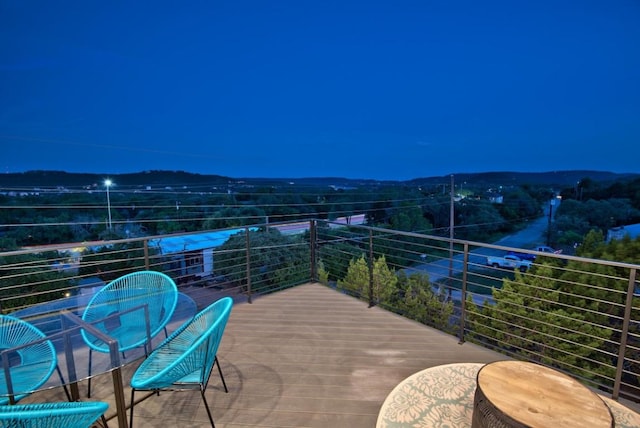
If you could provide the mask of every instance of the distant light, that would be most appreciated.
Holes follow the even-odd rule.
[[[110,232],[112,229],[112,225],[111,206],[110,201],[109,190],[110,186],[114,183],[109,179],[105,179],[104,184],[106,187],[107,204],[108,216],[108,227]]]

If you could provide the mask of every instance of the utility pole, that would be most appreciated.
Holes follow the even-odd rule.
[[[451,286],[453,277],[453,250],[454,228],[454,201],[455,203],[454,194],[454,175],[451,175],[450,194],[450,222],[449,226],[450,232],[449,258],[449,282]],[[447,291],[450,299],[452,291],[450,286]]]
[[[454,189],[454,175],[451,175],[451,182],[450,187],[451,185],[450,196],[450,237],[452,241],[454,237],[454,204],[455,200],[454,195],[455,190]],[[451,245],[451,249],[453,249],[453,245]]]
[[[553,212],[553,208],[554,202],[553,196],[552,194],[552,199],[550,199],[549,204],[548,224],[547,233],[547,246],[550,246],[551,229]]]

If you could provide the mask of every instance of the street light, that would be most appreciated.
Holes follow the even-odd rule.
[[[552,222],[552,220],[554,212],[554,207],[556,204],[557,197],[552,192],[551,197],[551,198],[549,202],[548,225],[547,230],[547,246],[550,246]]]
[[[106,187],[106,192],[108,208],[108,226],[110,233],[112,229],[111,204],[110,206],[110,195],[109,191],[110,187],[113,183],[110,179],[105,179],[104,184]]]

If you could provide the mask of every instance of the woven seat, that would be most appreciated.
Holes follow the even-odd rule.
[[[144,346],[146,352],[149,339],[154,337],[163,330],[174,312],[178,298],[178,292],[174,281],[163,273],[152,271],[142,271],[125,275],[109,283],[95,294],[82,314],[82,319],[118,342],[118,351],[123,352],[137,347]],[[82,330],[82,337],[90,347],[89,368],[89,377],[91,373],[91,352],[96,351],[106,353],[110,351],[107,343],[92,335],[87,330]],[[145,314],[145,307],[148,308],[148,321]]]
[[[191,320],[185,323],[158,346],[138,368],[131,379],[132,392],[131,397],[130,426],[133,426],[134,395],[137,390],[145,390],[149,391],[196,389],[200,391],[212,428],[215,425],[205,396],[205,392],[214,364],[218,366],[218,371],[221,377],[225,392],[228,392],[216,354],[224,332],[231,310],[233,302],[229,296],[215,302],[201,311]]]
[[[10,378],[7,379],[4,369],[5,362],[0,362],[4,365],[0,371],[0,404],[14,403],[28,395],[46,382],[57,367],[57,357],[55,349],[51,341],[45,340],[45,335],[38,329],[27,322],[9,315],[0,315],[0,348],[4,351],[2,355],[9,368]],[[9,379],[11,383],[11,391],[8,384]]]
[[[60,402],[58,403],[50,403],[4,406],[0,406],[0,428],[13,428],[17,427],[24,428],[88,428],[101,417],[108,408],[108,404],[104,402]]]

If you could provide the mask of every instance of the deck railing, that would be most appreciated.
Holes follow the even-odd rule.
[[[319,281],[341,292],[352,295],[458,337],[462,341],[472,341],[515,358],[533,361],[557,368],[612,396],[640,401],[640,311],[638,265],[557,254],[541,254],[527,250],[393,230],[319,220],[301,223],[260,224],[239,228],[178,235],[165,235],[130,239],[38,247],[0,253],[0,301],[2,313],[27,310],[38,303],[59,300],[61,306],[82,305],[97,288],[118,277],[136,270],[148,269],[161,271],[173,277],[180,287],[211,287],[247,297],[268,293],[311,281]],[[487,256],[500,256],[512,250],[537,256],[531,268],[524,272],[487,266]],[[171,250],[162,246],[167,240],[174,242]],[[185,244],[178,251],[175,242],[183,239]]]

